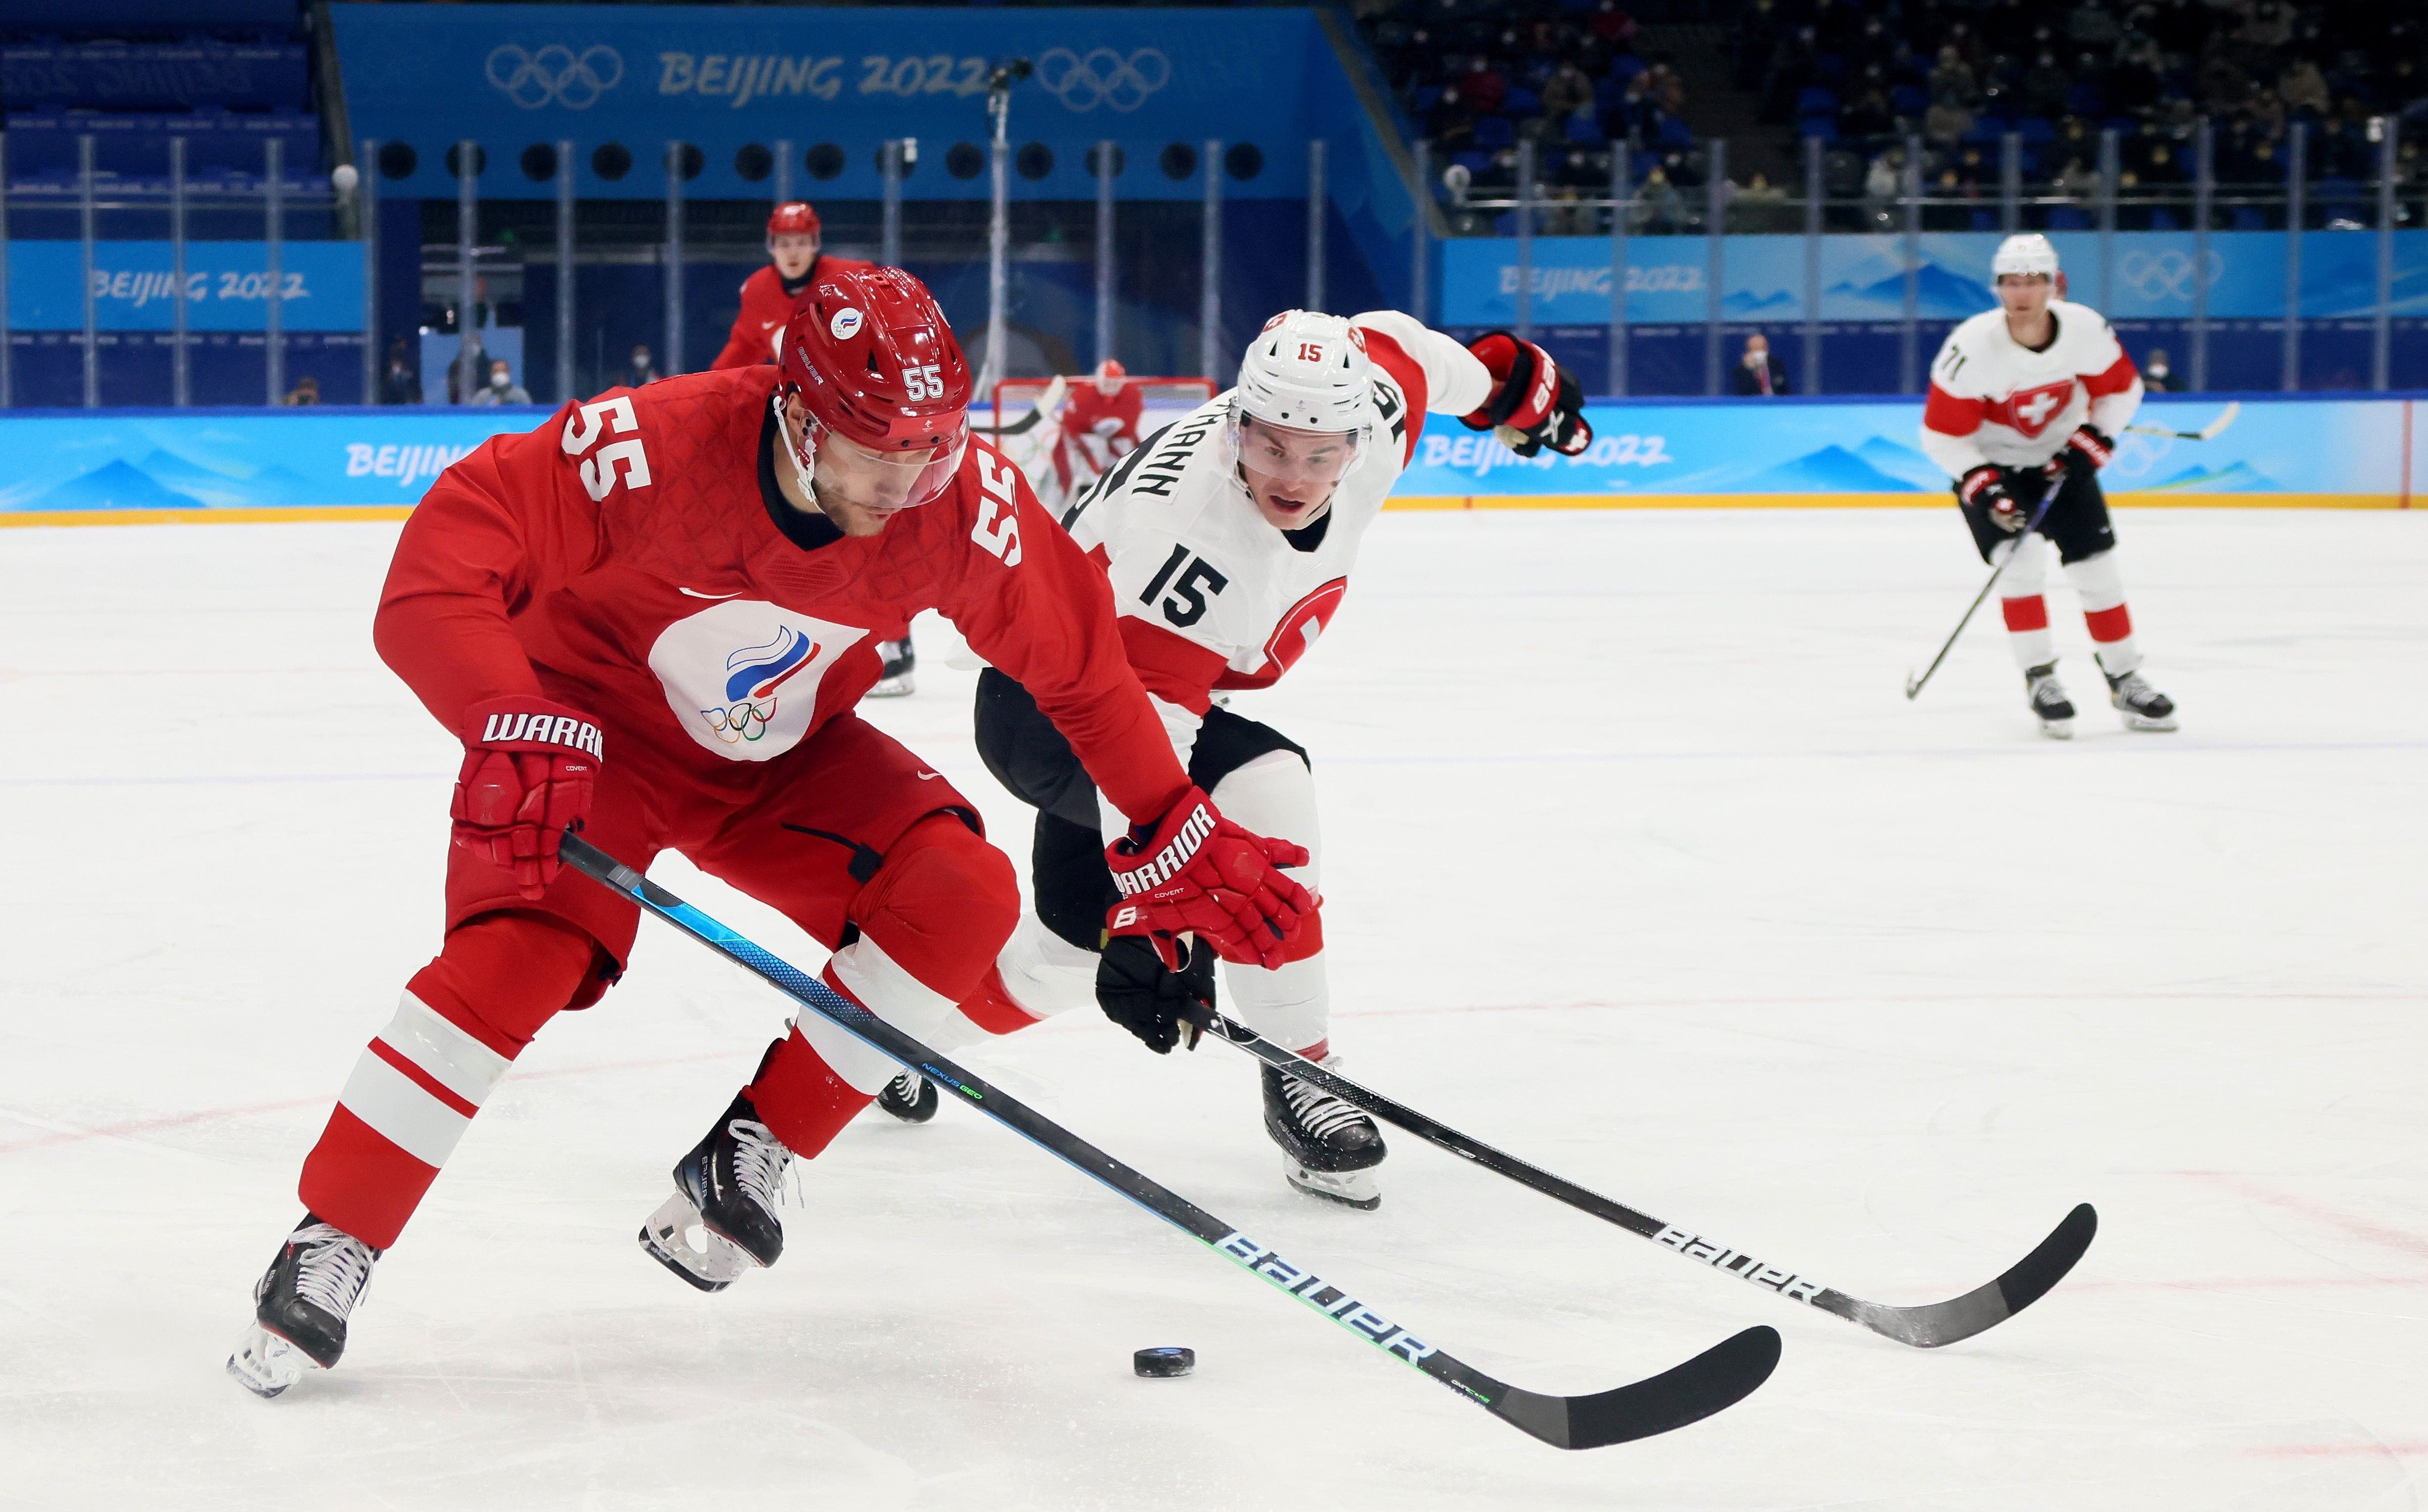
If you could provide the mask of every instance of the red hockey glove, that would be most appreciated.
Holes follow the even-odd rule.
[[[584,715],[563,705],[533,696],[507,696],[476,703],[468,712],[463,734],[467,749],[451,808],[453,843],[513,872],[517,889],[526,899],[537,900],[559,869],[559,844],[564,833],[583,828],[603,753],[600,729]]]
[[[1311,854],[1294,844],[1260,837],[1223,818],[1201,789],[1190,788],[1149,832],[1140,825],[1107,847],[1107,860],[1124,899],[1107,912],[1110,936],[1145,935],[1172,972],[1183,969],[1176,936],[1193,932],[1224,960],[1273,968],[1283,963],[1281,948],[1317,911],[1320,900],[1276,868],[1307,864]]]
[[[1984,509],[1991,522],[2002,531],[2011,534],[2021,532],[2029,516],[2005,484],[2005,468],[1993,464],[1984,464],[1967,471],[1957,485],[1958,495],[1962,505]]]
[[[1582,386],[1572,372],[1560,367],[1543,348],[1505,332],[1493,332],[1476,339],[1468,349],[1485,364],[1495,382],[1485,405],[1461,419],[1470,429],[1494,431],[1496,437],[1521,456],[1533,457],[1546,445],[1569,457],[1583,454],[1593,439],[1591,428],[1583,416]]]
[[[2086,422],[2075,430],[2057,455],[2069,471],[2094,473],[2113,459],[2115,444],[2113,438]]]

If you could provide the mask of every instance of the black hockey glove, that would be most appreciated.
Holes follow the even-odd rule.
[[[1099,1003],[1106,1015],[1161,1056],[1179,1044],[1193,1050],[1200,1032],[1212,1026],[1214,1000],[1214,950],[1193,941],[1188,942],[1187,955],[1178,973],[1167,969],[1146,936],[1115,936],[1108,941],[1100,960],[1095,987]]]
[[[1991,522],[2003,532],[2013,534],[2021,531],[2028,518],[2027,513],[2006,485],[2006,468],[1993,464],[1984,464],[1967,471],[1956,485],[1960,501],[1968,508],[1979,508],[1985,511]]]

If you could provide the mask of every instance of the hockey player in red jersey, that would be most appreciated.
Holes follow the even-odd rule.
[[[822,226],[814,208],[806,202],[794,201],[778,205],[766,223],[766,245],[771,263],[748,275],[740,288],[741,306],[727,343],[711,367],[715,370],[775,362],[778,340],[797,302],[815,278],[824,273],[866,269],[873,265],[853,259],[828,256],[822,253]]]
[[[1467,347],[1397,311],[1341,317],[1293,310],[1276,317],[1247,349],[1235,387],[1146,439],[1065,513],[1064,523],[1110,576],[1125,649],[1193,779],[1259,830],[1307,846],[1311,887],[1321,861],[1308,753],[1278,731],[1231,710],[1226,693],[1271,686],[1306,654],[1340,607],[1362,539],[1417,445],[1427,412],[1456,415],[1533,456],[1548,447],[1573,456],[1591,443],[1576,381],[1535,344],[1496,332]],[[998,666],[981,675],[976,712],[979,751],[1000,781],[1039,810],[1032,846],[1033,900],[998,965],[1013,1000],[1031,1012],[1050,1013],[1091,1002],[1159,1052],[1173,1048],[1214,997],[1211,957],[1169,964],[1141,942],[1105,939],[1100,915],[1114,892],[1100,837],[1124,826],[1015,669]],[[1299,1191],[1364,1209],[1380,1204],[1374,1174],[1386,1148],[1370,1118],[1314,1084],[1269,1068],[1263,1075],[1265,1127],[1285,1155],[1284,1177]],[[1275,1043],[1321,1062],[1330,1057],[1329,995],[1321,926],[1313,924],[1282,957],[1225,971],[1230,1014]],[[934,1092],[907,1073],[888,1087],[879,1107],[914,1122],[933,1106]]]
[[[1108,357],[1100,363],[1092,380],[1071,390],[1059,417],[1062,445],[1058,447],[1056,465],[1065,489],[1091,481],[1138,445],[1145,394],[1140,386],[1127,383],[1124,365]]]
[[[637,868],[669,848],[781,911],[835,951],[823,978],[837,991],[941,1050],[1033,1021],[1004,992],[993,964],[1020,910],[1011,863],[982,838],[976,810],[936,772],[851,711],[879,673],[873,645],[930,606],[1031,688],[1129,824],[1107,863],[1139,879],[1121,928],[1196,938],[1248,960],[1274,960],[1315,916],[1312,896],[1275,869],[1307,858],[1231,825],[1189,781],[1120,647],[1105,581],[994,451],[969,439],[967,364],[927,289],[895,269],[822,272],[785,331],[781,364],[686,376],[567,406],[533,433],[496,437],[445,473],[405,525],[373,626],[380,653],[466,748],[452,803],[443,950],[409,980],[394,1017],[364,1051],[301,1175],[305,1214],[256,1288],[256,1316],[228,1368],[264,1396],[339,1359],[351,1309],[486,1096],[549,1018],[596,1002],[621,973],[638,927],[635,908],[556,862],[570,829]],[[676,1179],[683,1220],[719,1236],[685,1276],[714,1286],[779,1249],[772,1183],[793,1158],[816,1156],[895,1069],[814,1014],[779,1040]]]
[[[2130,730],[2175,730],[2175,706],[2141,676],[2142,660],[2116,565],[2114,530],[2097,477],[2141,402],[2144,386],[2106,320],[2087,306],[2063,300],[2057,253],[2044,236],[2026,234],[2008,238],[1993,255],[1993,273],[2000,307],[1968,319],[1950,333],[1934,363],[1921,431],[1922,449],[1954,478],[1958,501],[1982,557],[1993,565],[2013,556],[1998,584],[2010,648],[2026,678],[2028,702],[2045,734],[2070,737],[2075,712],[2059,681],[2042,586],[2052,543],[2078,594],[2111,701]],[[2045,500],[2049,507],[2030,534],[2024,529]]]

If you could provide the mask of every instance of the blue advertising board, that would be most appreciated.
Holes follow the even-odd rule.
[[[364,329],[363,255],[357,242],[297,242],[281,244],[280,324],[287,332],[351,332]],[[189,331],[264,331],[269,289],[266,243],[196,240],[186,243],[186,291]],[[175,279],[172,244],[166,241],[97,241],[92,278],[96,328],[103,331],[167,331],[174,328]],[[19,239],[7,249],[8,328],[19,331],[82,330],[82,244],[73,241]]]
[[[1604,402],[1586,406],[1597,438],[1583,456],[1520,458],[1487,434],[1430,421],[1393,498],[1402,506],[1467,507],[1481,505],[1616,507],[1658,505],[1938,503],[1947,499],[1951,480],[1919,450],[1920,403],[1779,399]],[[2235,418],[2215,439],[2201,442],[2127,433],[2101,482],[2120,502],[2369,506],[2404,504],[2428,483],[2428,464],[2413,445],[2414,399],[2168,397],[2146,403],[2140,422],[2177,430],[2199,430],[2238,402]]]
[[[736,164],[743,148],[790,142],[792,183],[801,194],[869,199],[879,194],[878,144],[889,138],[916,138],[919,154],[904,187],[911,198],[985,198],[986,89],[995,59],[1028,57],[1036,73],[1011,91],[1010,143],[1020,156],[1010,187],[1022,198],[1092,198],[1087,150],[1102,139],[1120,145],[1123,198],[1194,198],[1203,191],[1194,154],[1209,138],[1254,150],[1229,165],[1232,193],[1304,196],[1309,136],[1333,141],[1333,173],[1357,173],[1351,90],[1311,10],[1284,8],[1026,8],[498,5],[449,7],[338,4],[332,7],[353,134],[412,145],[416,167],[384,185],[386,194],[451,197],[445,150],[459,138],[481,141],[491,162],[481,182],[483,197],[548,196],[553,188],[518,169],[526,144],[574,141],[577,192],[584,197],[663,196],[664,144],[687,141],[702,152],[693,196],[737,198],[767,194],[770,177],[744,178]],[[808,152],[823,143],[837,150],[812,170]],[[1163,156],[1175,143],[1189,149],[1188,163]]]
[[[11,460],[0,491],[0,525],[164,518],[240,519],[401,516],[439,473],[491,436],[538,426],[549,411],[521,407],[22,413],[0,416],[0,452]],[[1819,400],[1685,401],[1595,403],[1587,409],[1598,437],[1583,457],[1520,459],[1487,435],[1433,417],[1393,497],[1392,508],[1942,504],[1949,481],[1917,448],[1918,403]],[[2397,505],[2428,492],[2428,457],[2411,444],[2418,398],[2310,399],[2250,396],[2219,438],[2202,443],[2128,434],[2103,481],[2124,504]],[[2224,400],[2162,397],[2144,406],[2144,418],[2188,431],[2217,418]]]
[[[2194,313],[2196,238],[2189,232],[2122,232],[2115,235],[2113,287],[2106,289],[2096,233],[2052,233],[2074,298],[2093,304],[2113,320],[2188,319]],[[1830,235],[1821,238],[1821,320],[1834,322],[1899,320],[1904,311],[1905,269],[1902,238],[1892,235]],[[1747,236],[1722,238],[1721,317],[1739,323],[1799,321],[1805,313],[1805,241],[1800,236]],[[1630,325],[1703,322],[1709,313],[1710,245],[1706,238],[1669,236],[1628,238],[1627,316]],[[1538,326],[1607,323],[1611,311],[1612,244],[1608,238],[1534,238],[1532,248],[1531,317]],[[2207,314],[2217,320],[2279,318],[2284,310],[2288,232],[2215,232],[2206,260]],[[1516,321],[1518,271],[1514,238],[1452,239],[1442,244],[1441,323],[1456,327],[1507,325]],[[2375,312],[2378,242],[2374,234],[2314,230],[2303,236],[2302,315],[2306,319],[2361,318]],[[1920,237],[1916,314],[1925,320],[1960,320],[1992,306],[1990,260],[2001,238],[1993,233],[1953,233]],[[2395,232],[2394,315],[2428,315],[2428,230]]]

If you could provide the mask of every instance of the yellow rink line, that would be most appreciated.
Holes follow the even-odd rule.
[[[1944,508],[1952,501],[1944,494],[1903,492],[1827,494],[1519,495],[1421,496],[1390,498],[1386,508],[1409,511],[1813,508]],[[410,514],[411,505],[339,505],[326,506],[0,512],[0,527],[399,520]],[[2395,494],[2199,493],[2169,491],[2111,493],[2109,502],[2122,507],[2185,507],[2388,509],[2411,507],[2408,498]]]

